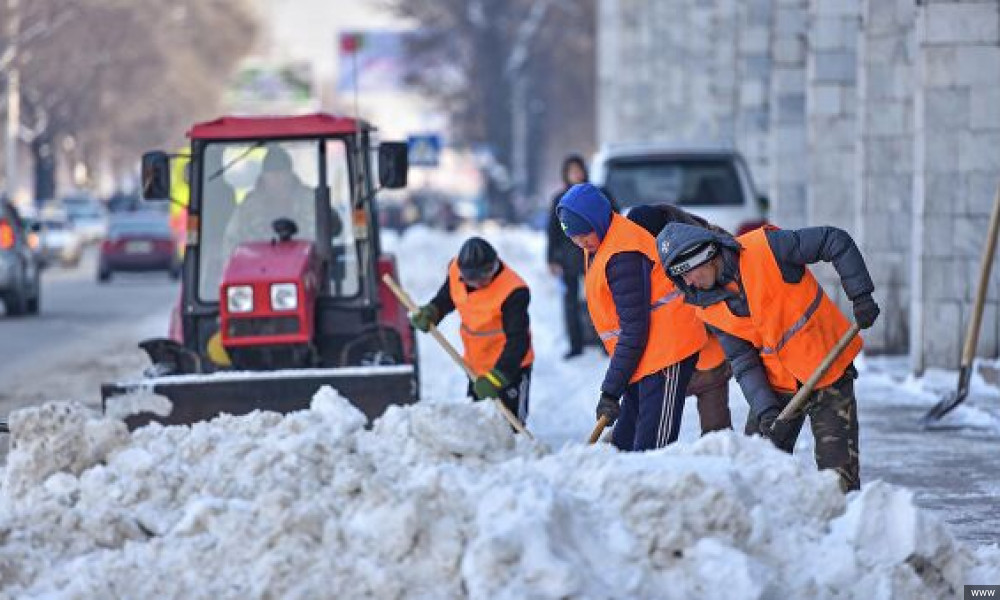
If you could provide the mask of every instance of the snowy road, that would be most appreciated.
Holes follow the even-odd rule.
[[[97,284],[95,258],[91,252],[75,270],[54,268],[43,273],[42,312],[38,317],[0,318],[0,414],[4,415],[14,408],[60,398],[75,399],[94,406],[99,402],[99,383],[107,377],[139,373],[145,362],[144,355],[136,347],[139,336],[165,335],[167,315],[176,293],[177,285],[161,273],[123,275],[104,285]]]

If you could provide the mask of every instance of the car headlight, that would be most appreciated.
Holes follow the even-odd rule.
[[[298,293],[297,286],[292,283],[282,283],[280,284],[272,284],[270,290],[271,308],[275,311],[287,311],[296,310],[298,306]]]
[[[254,307],[252,286],[246,285],[238,285],[236,286],[231,286],[227,288],[227,306],[229,311],[233,313],[244,313],[253,311]]]

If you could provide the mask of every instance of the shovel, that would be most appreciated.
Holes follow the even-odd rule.
[[[965,400],[969,392],[972,369],[982,318],[983,311],[1000,225],[1000,186],[998,186],[991,218],[989,231],[981,259],[980,274],[972,318],[968,323],[958,379],[957,391],[947,395],[926,413],[921,420],[921,425],[926,427],[952,410]]]
[[[832,364],[843,352],[859,332],[860,328],[857,324],[853,324],[828,353],[814,372],[783,409],[775,421],[789,421],[795,417],[806,402],[816,385],[829,369]],[[776,426],[772,423],[772,432]]]
[[[463,369],[470,381],[476,381],[476,374],[435,325],[431,323],[429,332],[439,343],[450,357]],[[409,312],[417,312],[419,308],[409,295],[400,287],[390,274],[386,273],[383,277],[383,281]],[[514,429],[534,441],[533,435],[522,425],[520,421],[498,398],[493,398],[495,405],[501,413]]]

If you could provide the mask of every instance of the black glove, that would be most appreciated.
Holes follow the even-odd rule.
[[[436,324],[439,316],[437,307],[433,304],[428,304],[419,308],[417,312],[411,314],[410,319],[411,324],[417,329],[423,332],[428,332],[432,324]]]
[[[606,393],[602,393],[596,409],[596,415],[599,420],[603,416],[607,418],[607,426],[613,425],[617,419],[620,413],[620,404],[618,399]]]
[[[776,408],[771,408],[763,412],[759,419],[759,430],[762,436],[768,439],[778,448],[786,452],[791,453],[794,447],[795,442],[793,429],[789,421],[776,419],[781,411]]]
[[[853,310],[855,317],[855,321],[861,329],[866,329],[871,327],[880,313],[880,309],[871,294],[865,294],[854,299],[853,304]]]

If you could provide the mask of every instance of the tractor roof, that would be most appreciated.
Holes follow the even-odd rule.
[[[218,139],[246,139],[302,137],[307,138],[330,135],[339,135],[355,133],[360,125],[361,130],[370,130],[370,125],[364,121],[353,118],[320,113],[306,115],[288,116],[237,117],[227,116],[196,124],[187,132],[188,138],[209,140]]]

